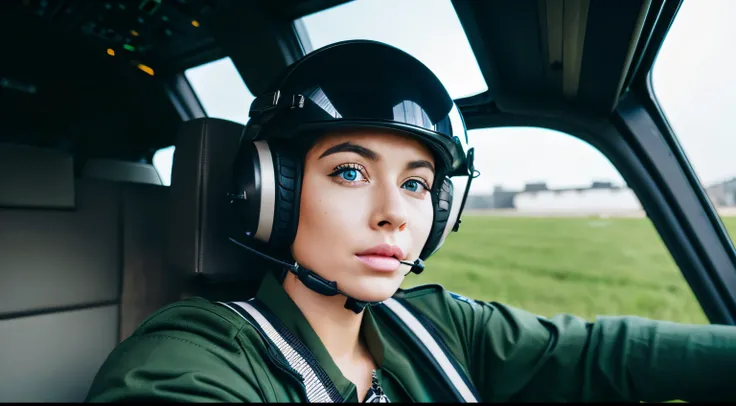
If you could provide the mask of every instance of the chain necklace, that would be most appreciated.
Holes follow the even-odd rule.
[[[375,368],[372,372],[372,384],[364,401],[364,403],[390,403],[390,401],[383,391],[378,381],[377,374]]]

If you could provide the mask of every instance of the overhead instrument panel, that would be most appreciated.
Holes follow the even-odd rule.
[[[169,61],[211,45],[213,41],[201,19],[214,9],[214,0],[129,0],[125,1],[87,0],[15,0],[14,7],[19,14],[28,17],[49,20],[57,27],[66,32],[75,32],[84,36],[92,50],[130,64],[146,74],[155,75],[157,68],[165,65]],[[7,1],[2,7],[6,9],[11,5]]]

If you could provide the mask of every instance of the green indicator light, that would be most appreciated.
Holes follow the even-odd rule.
[[[129,44],[125,44],[124,46],[123,44],[123,48],[129,51],[135,51],[135,47]]]

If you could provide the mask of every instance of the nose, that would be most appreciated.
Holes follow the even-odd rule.
[[[408,219],[407,212],[407,203],[399,188],[392,184],[388,183],[384,186],[377,187],[375,197],[375,208],[371,220],[371,226],[376,229],[380,230],[395,231],[402,231],[406,228]]]

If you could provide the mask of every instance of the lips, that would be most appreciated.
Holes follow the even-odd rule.
[[[356,254],[356,257],[362,262],[374,270],[385,272],[390,272],[396,270],[400,265],[400,260],[404,260],[406,257],[400,247],[388,244],[382,244]]]
[[[372,255],[388,257],[393,257],[399,260],[405,260],[405,255],[401,248],[395,245],[385,244],[381,244],[364,251],[356,254],[360,256]]]

